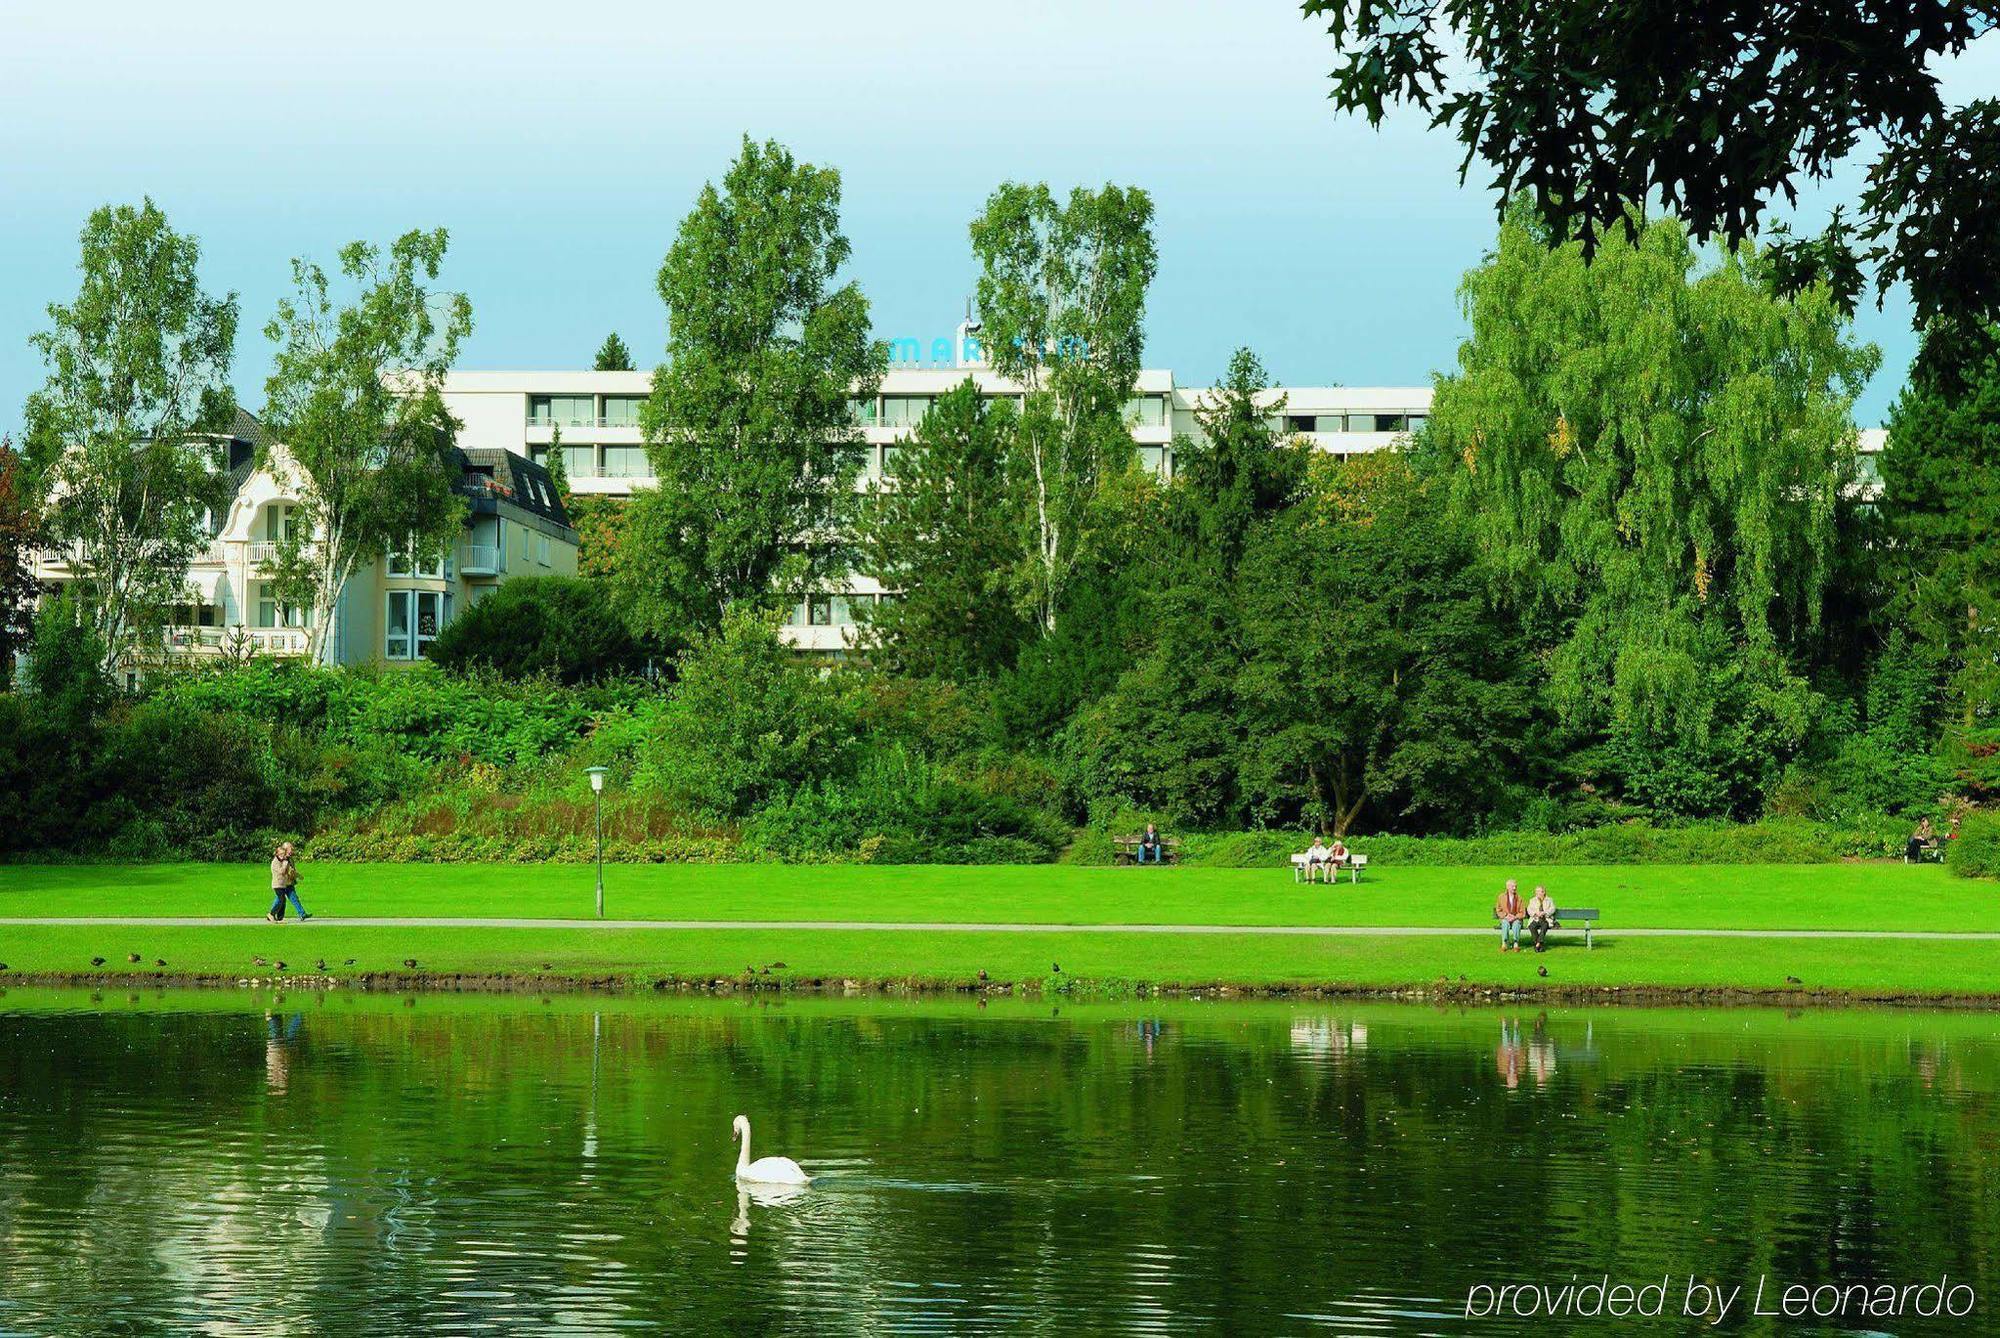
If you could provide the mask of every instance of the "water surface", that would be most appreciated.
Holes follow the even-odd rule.
[[[2000,1319],[2000,1024],[1981,1014],[1192,1004],[1087,1007],[970,1001],[673,1001],[179,992],[102,994],[17,990],[0,994],[0,1333],[668,1330],[684,1332],[1564,1332],[1589,1325],[1464,1317],[1469,1289],[1483,1282],[1670,1281],[1675,1315],[1689,1275],[1729,1284],[1963,1280],[1979,1298],[1972,1320],[1831,1324],[1829,1331],[1992,1332]],[[755,1121],[755,1152],[793,1155],[819,1178],[801,1197],[763,1202],[733,1185],[730,1117]]]

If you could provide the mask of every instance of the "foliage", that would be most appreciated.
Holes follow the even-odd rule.
[[[900,445],[895,479],[867,501],[859,523],[861,566],[896,596],[862,612],[863,642],[873,662],[893,674],[967,681],[987,677],[1009,665],[1035,628],[1016,606],[1009,580],[1022,555],[1018,499],[1011,486],[1010,463],[1018,422],[1011,410],[991,406],[970,378],[936,401],[910,438]]]
[[[577,560],[578,575],[605,582],[614,579],[624,562],[624,542],[628,503],[625,498],[606,495],[565,494],[564,507],[572,527],[577,531],[579,540]]]
[[[449,242],[443,229],[405,233],[387,251],[357,240],[339,251],[339,272],[356,290],[348,305],[336,305],[325,270],[304,258],[292,261],[293,296],[282,299],[264,334],[278,346],[267,386],[266,426],[281,446],[268,452],[266,464],[297,497],[295,523],[282,538],[272,572],[280,598],[311,611],[307,623],[308,654],[320,659],[344,585],[360,566],[395,551],[439,552],[454,543],[463,512],[452,491],[459,476],[455,421],[443,403],[442,383],[471,327],[471,307],[464,295],[432,291]]]
[[[1489,0],[1304,0],[1304,14],[1324,20],[1343,60],[1333,73],[1333,102],[1379,124],[1391,102],[1415,102],[1466,146],[1461,178],[1477,157],[1491,166],[1499,200],[1530,191],[1555,240],[1593,245],[1620,230],[1633,239],[1632,204],[1655,200],[1687,221],[1697,237],[1744,241],[1776,196],[1795,201],[1797,181],[1824,179],[1865,140],[1881,144],[1861,205],[1858,234],[1837,217],[1827,236],[1789,245],[1800,283],[1874,264],[1880,288],[1906,281],[1922,321],[1942,312],[2000,317],[2000,229],[1985,206],[2000,179],[2000,104],[1985,99],[1952,109],[1941,98],[1937,65],[2000,23],[2000,9],[1985,0],[1861,8],[1835,0],[1752,9],[1719,0],[1649,0],[1620,9],[1612,22],[1599,7],[1569,4],[1522,8]]]
[[[854,706],[845,681],[821,674],[784,647],[768,619],[738,608],[726,616],[721,627],[698,642],[680,659],[677,688],[641,752],[636,782],[700,814],[722,820],[744,817],[772,798],[846,774],[852,761]]]
[[[657,484],[629,501],[617,579],[638,631],[672,641],[717,628],[733,605],[768,607],[786,590],[805,588],[841,571],[862,451],[848,397],[871,392],[886,362],[886,349],[871,340],[868,304],[853,282],[833,286],[851,251],[839,224],[839,173],[798,161],[775,141],[757,145],[747,139],[720,186],[705,185],[660,269],[659,290],[668,310],[667,361],[658,370],[641,420]]]
[[[1025,388],[1014,458],[1028,502],[1023,512],[1028,560],[1016,577],[1042,628],[1052,632],[1081,550],[1086,518],[1102,474],[1131,460],[1132,444],[1122,416],[1141,366],[1145,295],[1157,268],[1151,197],[1137,188],[1076,189],[1060,204],[1046,184],[1009,183],[997,188],[971,227],[972,248],[981,268],[978,291],[982,346],[993,367]]]
[[[593,366],[595,371],[631,371],[634,365],[631,352],[619,334],[615,331],[608,333],[595,356]]]
[[[1947,844],[1947,863],[1954,874],[1965,877],[2000,878],[2000,812],[1980,811],[1967,814],[1962,821],[1956,838]]]
[[[133,651],[164,609],[182,600],[189,562],[211,537],[210,515],[223,505],[226,483],[214,434],[229,428],[235,406],[228,380],[238,317],[236,295],[215,299],[200,290],[198,241],[175,231],[149,198],[140,206],[103,206],[91,214],[80,235],[82,282],[73,303],[47,306],[51,327],[31,337],[49,376],[26,403],[26,454],[43,496],[45,536],[68,562],[82,613],[102,646],[107,671]]]
[[[604,583],[583,577],[522,577],[504,583],[446,624],[428,650],[430,660],[458,674],[483,670],[514,680],[540,678],[568,685],[641,674],[655,658],[630,632]]]
[[[1804,740],[1816,703],[1794,666],[1814,648],[1844,492],[1853,478],[1852,399],[1877,362],[1874,349],[1850,342],[1841,313],[1821,287],[1780,299],[1762,282],[1756,253],[1732,254],[1701,275],[1684,229],[1667,221],[1647,225],[1634,243],[1609,238],[1589,265],[1576,244],[1551,248],[1537,226],[1519,211],[1508,217],[1496,252],[1461,288],[1472,329],[1453,375],[1440,378],[1428,430],[1430,449],[1454,477],[1457,502],[1501,592],[1551,629],[1549,695],[1575,738],[1608,737],[1614,768],[1666,813],[1744,812],[1764,784],[1761,759],[1783,759]]]
[[[43,543],[41,521],[23,459],[8,438],[0,437],[0,691],[11,683],[16,655],[26,648],[32,626],[37,591],[36,560]]]

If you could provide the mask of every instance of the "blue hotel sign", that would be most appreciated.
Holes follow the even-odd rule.
[[[929,341],[928,356],[922,339],[906,336],[887,340],[890,365],[894,367],[939,369],[985,367],[987,363],[984,345],[978,336],[966,332],[956,338],[938,337]],[[1052,359],[1080,356],[1087,350],[1086,342],[1074,336],[1054,341],[1049,353]]]

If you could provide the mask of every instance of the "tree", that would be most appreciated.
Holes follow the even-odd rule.
[[[455,420],[443,404],[442,383],[471,327],[471,305],[463,295],[433,289],[449,242],[445,229],[405,232],[384,254],[373,244],[355,241],[339,251],[339,272],[356,290],[347,305],[337,305],[325,270],[304,258],[292,261],[293,297],[282,299],[264,334],[278,346],[267,385],[267,428],[281,445],[265,461],[297,497],[296,525],[281,542],[272,570],[281,599],[310,610],[307,650],[315,661],[322,655],[340,593],[358,567],[394,551],[436,552],[451,544],[463,521],[453,489],[459,475]]]
[[[1104,471],[1130,460],[1133,446],[1122,415],[1141,366],[1145,296],[1157,267],[1150,196],[1136,188],[1075,189],[1066,203],[1058,203],[1046,184],[1003,183],[970,228],[973,249],[982,269],[977,289],[983,347],[993,367],[1025,388],[1016,455],[1031,502],[1025,517],[1032,543],[1021,579],[1025,599],[1044,629],[1053,631],[1065,589],[1075,567],[1087,511]]]
[[[1445,504],[1446,482],[1425,477],[1404,451],[1391,450],[1342,461],[1332,457],[1314,459],[1311,498],[1256,528],[1238,575],[1243,658],[1237,682],[1246,730],[1237,782],[1264,819],[1298,817],[1345,835],[1365,811],[1375,813],[1378,825],[1462,831],[1498,806],[1510,784],[1522,781],[1534,699],[1526,644],[1514,619],[1493,606],[1465,535]]]
[[[80,235],[82,281],[74,303],[47,307],[52,327],[31,337],[49,376],[26,403],[26,457],[45,500],[43,519],[48,543],[63,553],[74,579],[79,610],[109,670],[135,648],[142,623],[183,598],[191,558],[210,540],[206,517],[224,502],[227,488],[216,434],[228,428],[235,407],[228,379],[238,318],[236,295],[212,299],[198,285],[199,243],[175,231],[149,198],[140,206],[103,206],[91,214]]]
[[[1179,505],[1180,523],[1202,568],[1232,577],[1253,521],[1289,503],[1304,482],[1306,454],[1282,445],[1273,420],[1285,413],[1284,397],[1265,403],[1269,377],[1260,359],[1247,347],[1234,353],[1224,378],[1211,397],[1194,408],[1199,435],[1176,442],[1174,499]]]
[[[633,371],[633,360],[630,351],[620,336],[615,331],[608,334],[594,357],[594,371]]]
[[[1897,575],[1890,609],[1898,624],[1909,628],[1948,680],[1952,728],[1961,735],[2000,724],[2000,327],[1985,330],[1941,322],[1927,331],[1909,381],[1891,409],[1886,446],[1879,459],[1882,493],[1878,508]]]
[[[0,690],[10,685],[16,655],[25,648],[31,631],[38,588],[35,564],[43,543],[39,513],[33,501],[25,463],[8,438],[0,437]]]
[[[1814,706],[1795,665],[1817,636],[1841,499],[1855,477],[1852,401],[1878,360],[1874,348],[1853,344],[1840,308],[1823,285],[1786,300],[1771,294],[1758,252],[1734,252],[1700,275],[1685,228],[1668,220],[1647,225],[1635,243],[1609,237],[1589,264],[1575,242],[1551,249],[1541,226],[1519,210],[1503,226],[1497,250],[1460,288],[1472,335],[1460,346],[1457,372],[1439,378],[1427,438],[1455,478],[1454,494],[1501,592],[1547,629],[1552,699],[1579,738],[1611,729],[1652,755],[1668,743],[1693,766],[1713,766],[1710,735],[1741,738],[1767,769],[1804,736]],[[1731,710],[1753,710],[1763,722],[1739,730]],[[1740,681],[1719,673],[1721,657],[1744,669]]]
[[[859,527],[861,566],[898,596],[864,612],[864,640],[877,664],[899,674],[963,681],[985,677],[1009,665],[1035,628],[1016,606],[1009,581],[1020,556],[1021,532],[1008,469],[1018,421],[1010,409],[992,407],[970,378],[937,400],[900,451],[895,481],[868,500]]]
[[[833,284],[851,249],[839,226],[839,173],[798,161],[778,143],[746,140],[720,186],[705,185],[659,271],[659,290],[668,310],[668,361],[659,368],[640,418],[658,486],[640,492],[629,505],[620,585],[638,628],[672,640],[684,640],[691,629],[714,628],[733,604],[770,607],[787,592],[822,582],[844,570],[863,448],[848,398],[872,393],[886,364],[886,348],[870,339],[869,306],[855,283]]]
[[[483,599],[463,611],[441,630],[427,652],[432,661],[455,672],[490,671],[510,679],[548,677],[567,685],[639,675],[653,657],[629,632],[604,583],[582,577],[522,577],[505,582]]]
[[[1566,2],[1527,7],[1495,0],[1303,0],[1303,13],[1324,21],[1343,59],[1332,75],[1334,104],[1379,123],[1391,102],[1415,102],[1466,146],[1461,180],[1477,156],[1493,168],[1493,187],[1503,208],[1519,193],[1531,194],[1554,243],[1580,239],[1588,247],[1615,230],[1633,238],[1630,207],[1656,199],[1686,220],[1696,237],[1744,241],[1777,195],[1795,202],[1797,181],[1825,179],[1864,142],[1880,142],[1855,230],[1838,216],[1822,238],[1785,241],[1792,281],[1831,279],[1851,300],[1864,265],[1875,265],[1879,286],[1908,281],[1921,322],[1943,312],[1990,318],[2000,314],[2000,220],[1986,204],[2000,194],[2000,101],[1986,99],[1951,108],[1941,98],[1936,66],[2000,23],[2000,7],[1987,0],[1921,0],[1859,6],[1844,0],[1748,6],[1729,0],[1640,0],[1616,8]]]

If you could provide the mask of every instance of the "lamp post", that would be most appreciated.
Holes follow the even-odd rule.
[[[586,768],[592,789],[596,834],[596,906],[597,918],[602,919],[604,915],[604,899],[601,797],[608,768],[600,766]]]

